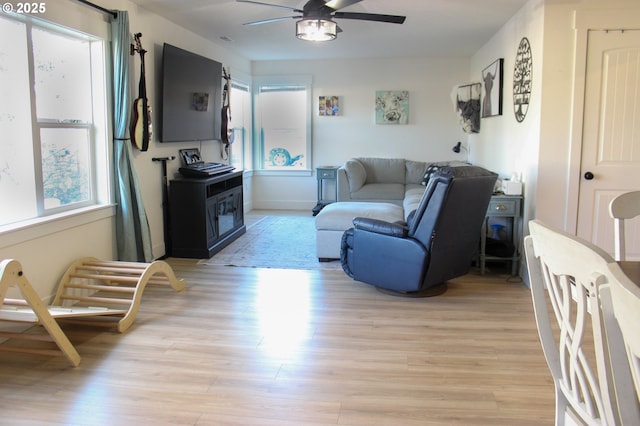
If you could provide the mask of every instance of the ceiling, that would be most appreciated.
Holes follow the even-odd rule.
[[[342,31],[335,40],[321,43],[298,40],[295,36],[295,18],[259,25],[247,26],[243,24],[260,20],[298,15],[283,8],[236,2],[235,0],[130,0],[134,3],[235,52],[250,60],[279,60],[390,57],[469,57],[485,44],[528,0],[364,0],[340,10],[346,12],[354,12],[402,15],[407,17],[405,24],[396,24],[342,19],[335,19]],[[307,0],[260,0],[264,2],[302,9]]]

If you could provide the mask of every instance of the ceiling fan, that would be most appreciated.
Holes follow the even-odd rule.
[[[332,40],[336,38],[338,32],[342,31],[333,20],[332,18],[373,21],[400,24],[404,23],[406,17],[404,16],[382,14],[347,12],[338,11],[363,0],[310,0],[304,5],[302,9],[286,6],[249,0],[235,0],[238,2],[255,4],[286,9],[302,15],[275,18],[251,22],[243,25],[256,25],[290,19],[299,19],[296,24],[296,33],[297,37],[304,40],[319,41],[323,41]]]

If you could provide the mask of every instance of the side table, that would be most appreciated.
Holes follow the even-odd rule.
[[[517,275],[519,260],[520,259],[519,242],[521,211],[523,196],[519,195],[512,195],[494,194],[491,199],[487,211],[486,217],[483,223],[481,235],[479,259],[480,267],[480,273],[484,275],[485,269],[485,262],[488,260],[505,261],[510,261],[512,268],[511,275]],[[505,232],[509,235],[514,247],[513,255],[509,257],[489,256],[486,255],[487,226],[488,220],[493,217],[502,217],[508,219],[508,225]]]
[[[334,166],[323,166],[316,168],[317,176],[317,201],[319,205],[322,204],[322,205],[331,203],[337,201],[337,173],[338,167]],[[324,184],[331,181],[333,182],[333,199],[325,199],[324,197],[325,189]]]

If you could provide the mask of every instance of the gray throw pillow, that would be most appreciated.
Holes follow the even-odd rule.
[[[406,171],[405,184],[420,184],[423,179],[425,171],[428,165],[427,163],[419,161],[406,160]]]

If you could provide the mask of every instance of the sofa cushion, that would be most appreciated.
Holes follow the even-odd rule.
[[[422,182],[428,163],[419,161],[406,160],[406,169],[405,184],[419,184]]]
[[[385,158],[358,158],[364,167],[366,172],[366,183],[385,183],[404,184],[406,172],[405,169],[405,159]]]
[[[348,177],[349,186],[351,192],[358,191],[364,184],[367,178],[367,174],[363,165],[361,162],[355,159],[351,159],[346,162],[344,167],[345,167]]]
[[[318,215],[315,220],[315,228],[318,230],[338,230],[343,231],[353,226],[353,219],[356,217],[363,217],[392,222],[401,221],[403,217],[403,212],[401,207],[397,205],[389,203],[363,202],[338,202],[327,205]]]
[[[423,192],[424,194],[425,188],[423,185],[419,184],[407,184],[405,187],[405,197],[409,196],[415,193],[420,195],[421,196]]]
[[[403,200],[405,192],[405,185],[398,183],[368,183],[359,190],[350,194],[353,200]]]
[[[407,188],[403,202],[403,206],[405,218],[406,221],[410,213],[415,210],[418,206],[420,202],[425,191],[425,186],[417,185],[413,185],[407,185]]]

